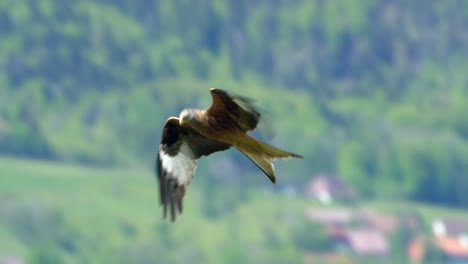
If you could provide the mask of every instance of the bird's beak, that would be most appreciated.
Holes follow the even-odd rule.
[[[180,118],[179,121],[179,125],[183,125],[184,121],[183,123],[183,118]]]

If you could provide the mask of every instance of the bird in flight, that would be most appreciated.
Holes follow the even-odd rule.
[[[209,155],[215,152],[226,150],[233,146],[245,155],[268,176],[274,184],[276,179],[272,161],[278,158],[303,158],[302,156],[273,147],[250,136],[246,133],[255,129],[260,119],[261,114],[253,105],[253,100],[247,97],[239,96],[217,88],[211,88],[212,104],[208,109],[185,109],[181,112],[179,117],[169,117],[164,126],[156,163],[157,176],[159,181],[160,197],[160,202],[163,207],[164,219],[170,210],[171,222],[174,222],[177,214],[181,214],[183,209],[182,200],[189,184],[195,173],[197,161],[200,157]]]

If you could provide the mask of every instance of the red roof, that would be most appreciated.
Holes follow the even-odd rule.
[[[420,262],[422,261],[424,257],[425,251],[424,241],[422,239],[418,239],[418,238],[409,242],[407,250],[408,256],[412,261],[416,262]]]
[[[468,257],[468,237],[460,237],[444,236],[446,237],[441,237],[436,239],[435,243],[446,255],[460,257]]]
[[[351,230],[347,230],[345,235],[348,242],[353,251],[357,254],[362,255],[388,255],[390,252],[390,250],[387,239],[384,233],[380,231],[372,229],[355,229]]]

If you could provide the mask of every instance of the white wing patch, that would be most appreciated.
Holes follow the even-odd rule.
[[[167,150],[165,145],[160,145],[158,159],[158,173],[160,188],[160,197],[161,205],[163,206],[164,218],[166,218],[169,210],[171,217],[171,221],[174,222],[177,214],[181,214],[183,209],[182,200],[186,192],[186,188],[189,184],[195,173],[197,162],[195,155],[187,142],[182,141],[181,145],[179,147],[178,151],[172,152]],[[174,153],[171,155],[167,153]]]
[[[164,170],[167,171],[168,176],[176,179],[179,185],[188,185],[193,177],[197,166],[197,161],[194,156],[192,151],[189,146],[184,142],[180,147],[180,151],[175,156],[171,156],[165,153],[164,151],[160,151],[161,164]]]

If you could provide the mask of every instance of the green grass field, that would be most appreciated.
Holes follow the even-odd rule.
[[[144,263],[141,258],[151,259],[155,255],[161,258],[161,251],[168,255],[160,262],[179,263],[196,259],[202,263],[221,263],[241,261],[248,255],[250,261],[262,262],[269,257],[275,259],[300,259],[301,254],[295,247],[291,239],[291,233],[294,226],[304,220],[304,211],[309,207],[318,205],[303,197],[288,197],[260,188],[251,194],[249,198],[221,217],[214,219],[204,218],[201,212],[201,194],[196,184],[189,189],[185,202],[184,214],[173,224],[164,223],[159,205],[157,183],[151,170],[139,168],[113,169],[95,168],[3,157],[0,161],[0,255],[15,255],[27,260],[34,259],[39,244],[47,243],[46,252],[55,247],[59,248],[61,261],[68,263],[102,263],[111,260],[115,261]],[[362,203],[359,207],[371,208],[382,212],[393,213],[404,211],[418,211],[427,222],[442,216],[468,217],[468,213],[457,210],[405,202],[374,201]],[[54,238],[56,227],[43,217],[52,212],[61,215],[67,231],[57,233],[58,240]],[[61,248],[62,236],[74,243],[73,251]],[[268,253],[267,248],[275,246],[272,240],[276,241],[275,254]],[[230,186],[219,186],[226,189]]]
[[[247,203],[241,204],[221,218],[208,220],[200,214],[200,193],[196,185],[190,188],[185,199],[184,213],[175,224],[168,224],[162,220],[162,211],[158,203],[158,185],[152,171],[139,168],[113,169],[94,168],[4,157],[0,159],[0,208],[10,208],[0,219],[0,255],[19,255],[27,258],[32,245],[21,240],[11,229],[7,219],[12,208],[41,208],[60,212],[73,230],[87,241],[78,242],[92,255],[104,255],[96,258],[98,263],[115,249],[121,249],[136,243],[150,243],[160,240],[160,228],[169,230],[171,239],[178,241],[190,249],[191,245],[211,258],[203,259],[209,263],[219,263],[221,252],[212,249],[230,247],[229,236],[234,235],[239,242],[244,241],[250,243],[263,243],[265,228],[277,224],[290,214],[301,216],[307,200],[297,201],[293,198],[282,199],[267,191],[258,190]],[[103,243],[95,250],[86,243],[97,239]],[[288,229],[278,231],[280,236],[287,237]],[[78,260],[71,257],[67,257],[71,264]],[[128,236],[127,229],[131,230],[132,236]],[[220,186],[220,188],[229,188],[229,186]]]
[[[60,165],[44,162],[20,160],[9,158],[1,158],[0,163],[0,202],[4,207],[33,208],[41,208],[46,211],[59,211],[70,225],[81,234],[90,238],[98,238],[103,235],[113,243],[122,243],[123,238],[119,230],[121,224],[126,222],[133,223],[136,230],[146,230],[157,217],[156,192],[151,186],[155,182],[149,173],[133,172],[129,171],[87,168],[71,165]],[[20,244],[16,235],[9,230],[7,224],[0,226],[0,232],[6,236],[0,236],[0,247],[4,252],[0,253],[25,255],[33,245],[26,243]],[[35,224],[33,219],[26,226]]]

